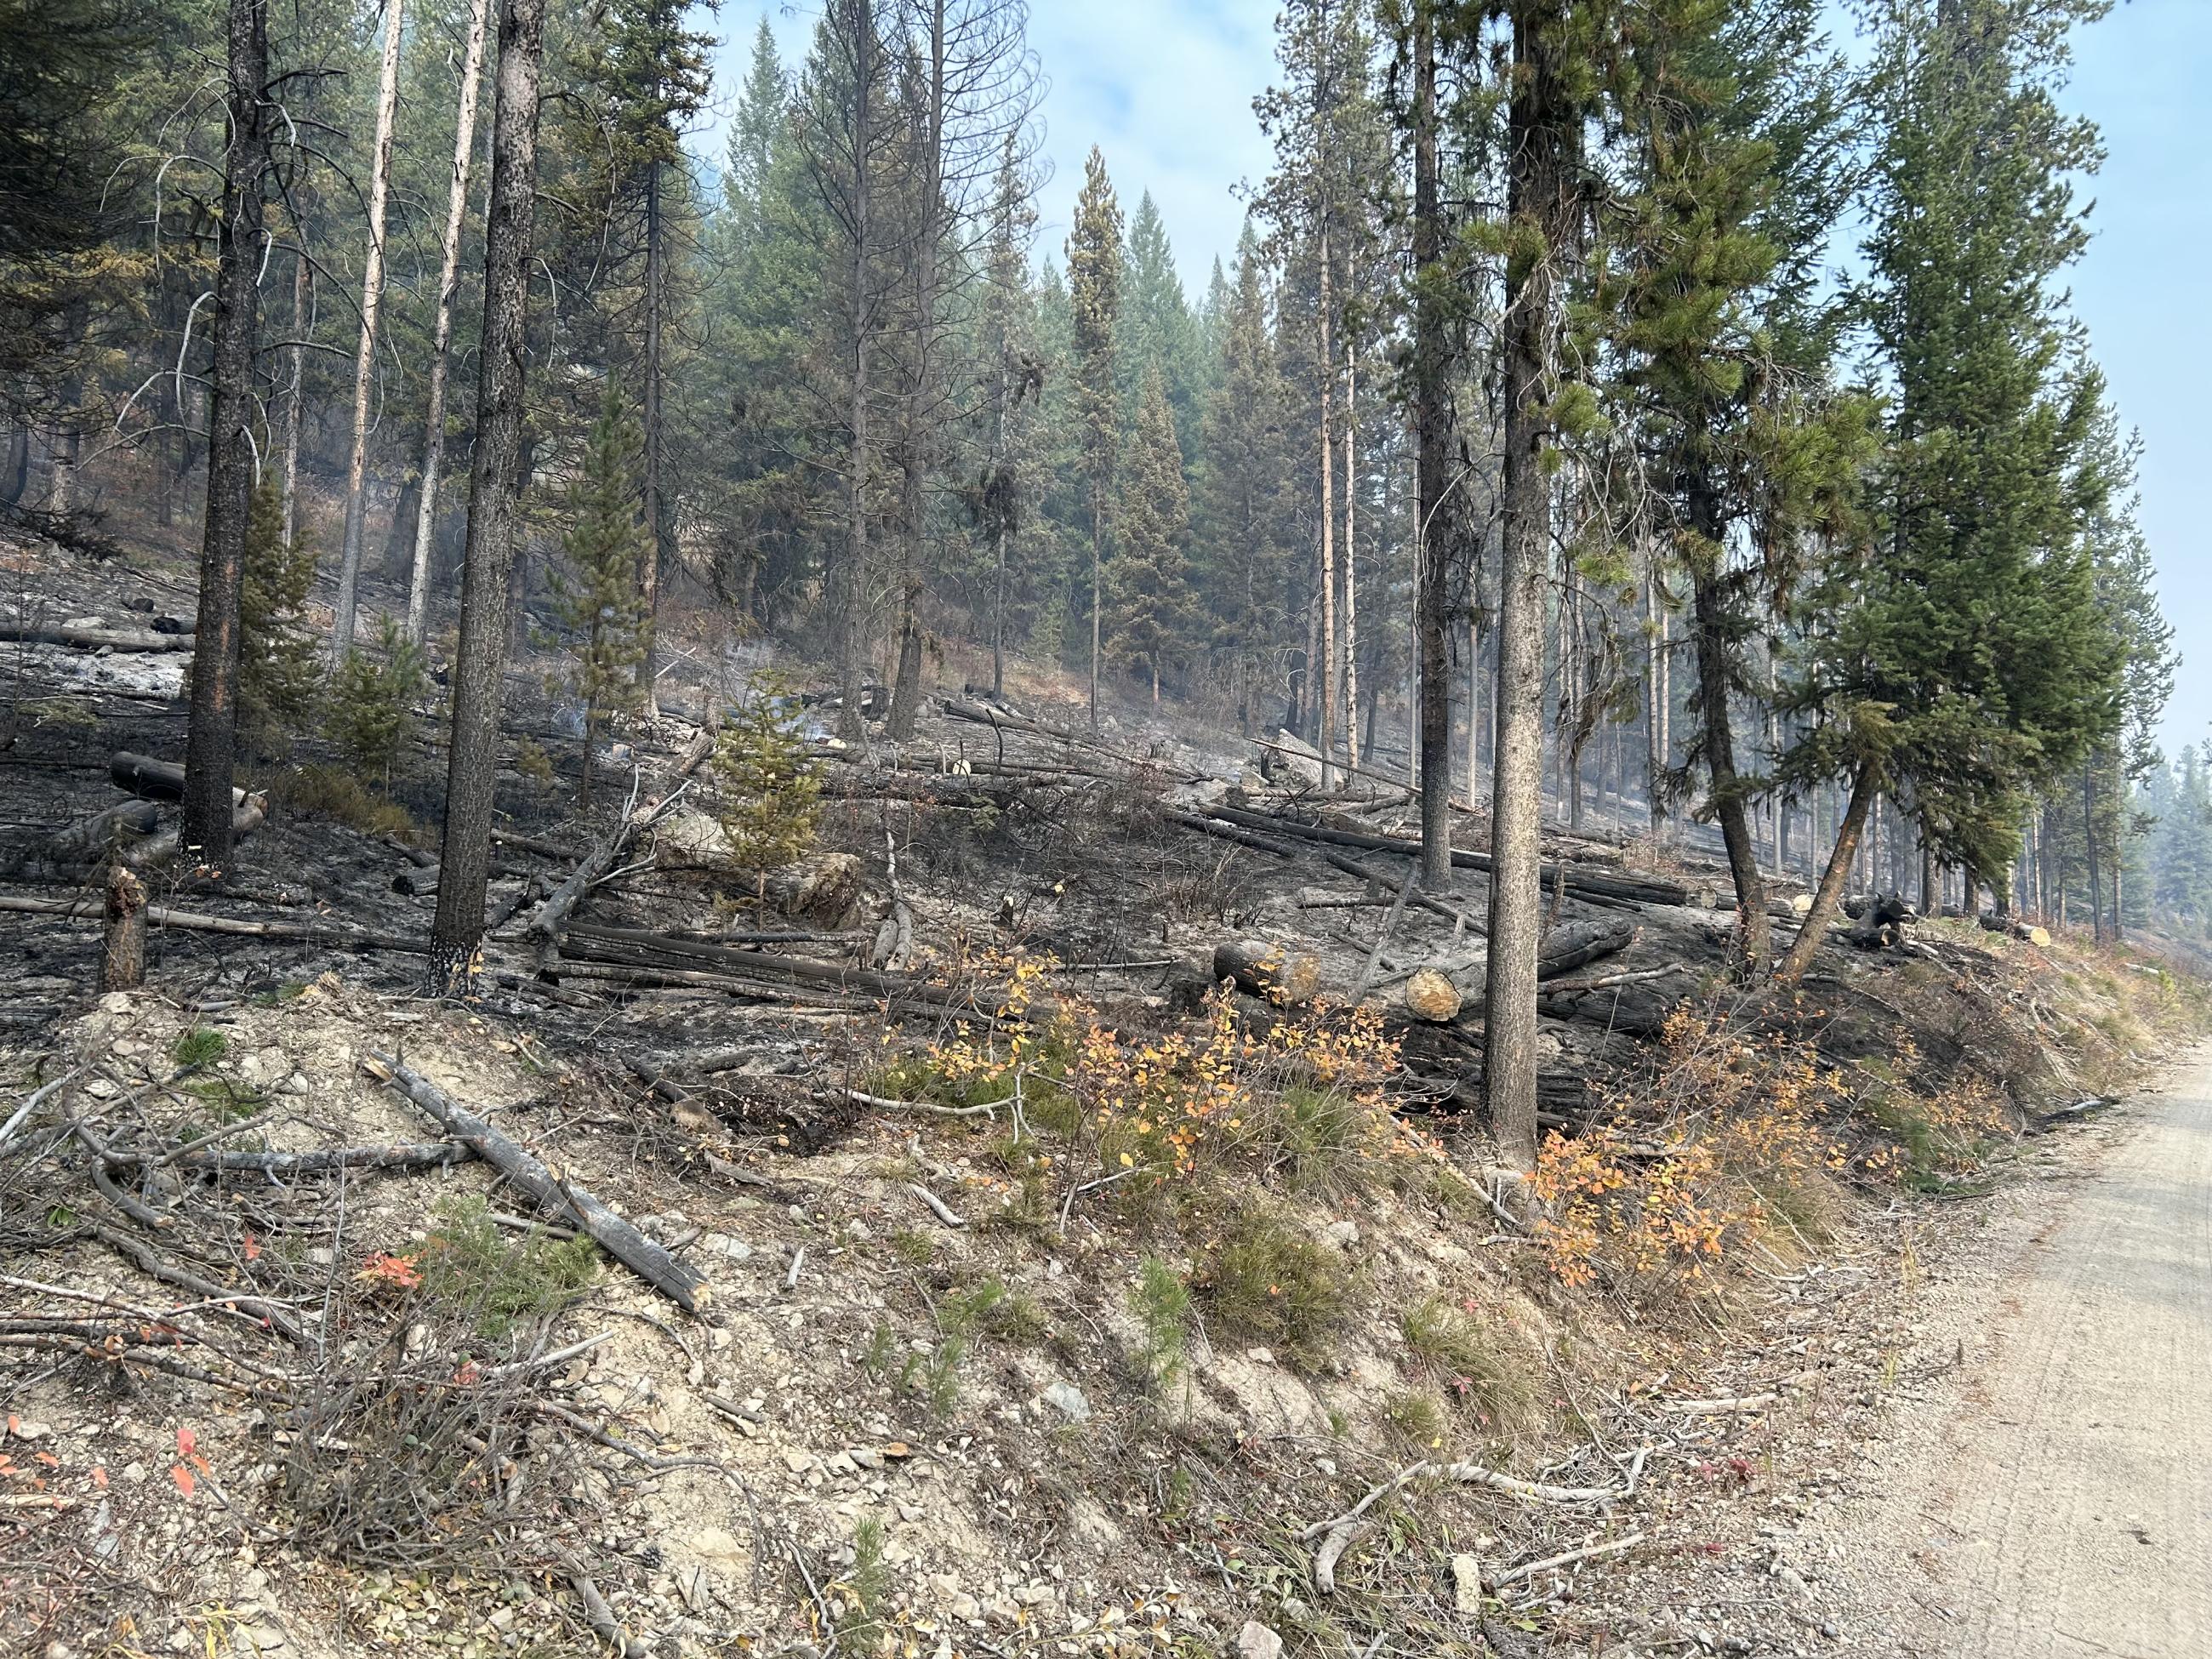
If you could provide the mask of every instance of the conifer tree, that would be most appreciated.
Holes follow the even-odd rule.
[[[1162,369],[1156,362],[1147,366],[1135,425],[1120,469],[1115,521],[1116,556],[1111,573],[1113,641],[1117,656],[1148,669],[1153,703],[1158,703],[1163,671],[1169,657],[1189,635],[1189,592],[1185,564],[1188,536],[1188,498]]]
[[[1114,356],[1116,325],[1121,307],[1122,216],[1100,150],[1094,145],[1086,161],[1085,179],[1066,243],[1076,400],[1075,412],[1088,487],[1091,564],[1089,690],[1090,722],[1094,733],[1099,729],[1098,684],[1106,546],[1119,428]]]
[[[284,537],[283,501],[274,476],[265,477],[251,498],[243,560],[240,605],[240,653],[239,693],[241,726],[264,744],[272,742],[313,714],[319,689],[319,651],[304,618],[316,568],[312,550]]]
[[[1921,842],[1994,888],[2004,910],[2029,797],[2070,773],[2112,719],[2118,669],[2098,605],[2084,531],[2112,484],[2094,451],[2101,379],[2081,358],[2057,277],[2085,246],[2087,231],[2071,180],[2099,155],[2094,128],[2059,112],[2053,94],[2065,64],[2067,25],[2101,12],[2100,0],[1884,0],[1871,94],[1886,125],[1872,187],[1869,311],[1895,394],[1872,550],[1832,572],[1819,609],[1826,621],[1794,701],[1812,723],[1785,768],[1794,782],[1841,778],[1850,799],[1810,915],[1783,967],[1786,977],[1802,976],[1835,909],[1872,802],[1882,793],[1909,803]]]
[[[1616,387],[1622,422],[1641,453],[1662,543],[1687,570],[1696,672],[1686,762],[1706,774],[1708,809],[1719,819],[1737,900],[1737,952],[1752,972],[1766,966],[1770,927],[1748,805],[1762,782],[1741,753],[1731,704],[1754,688],[1752,645],[1765,633],[1760,611],[1793,595],[1805,540],[1847,515],[1870,446],[1868,404],[1827,392],[1837,313],[1816,295],[1821,252],[1844,197],[1839,126],[1841,75],[1820,37],[1818,0],[1765,0],[1721,9],[1703,0],[1653,0],[1639,15],[1626,113],[1632,184],[1609,224],[1614,246],[1597,290],[1622,359]]]
[[[581,808],[590,807],[599,733],[607,714],[633,708],[641,700],[635,670],[647,653],[650,615],[635,577],[642,543],[650,533],[640,519],[641,437],[635,420],[611,376],[568,505],[569,523],[562,541],[566,568],[554,575],[558,621],[571,637],[570,690],[583,704]]]

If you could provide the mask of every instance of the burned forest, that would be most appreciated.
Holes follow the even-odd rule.
[[[2000,1535],[1927,1446],[2021,1381],[1993,1322],[2038,1318],[2037,1249],[2105,1273],[2099,1194],[2197,1193],[2202,1131],[2150,1103],[2212,1010],[2212,745],[2164,750],[2180,658],[2142,504],[2154,473],[2071,295],[2105,142],[2068,82],[2102,0],[1881,0],[1847,19],[1816,0],[1295,0],[1241,24],[1269,51],[1223,112],[1255,160],[1191,210],[1125,122],[1068,137],[1127,60],[1017,0],[827,0],[803,15],[656,0],[0,0],[0,1650],[32,1655],[1224,1656],[2000,1652],[1978,1581],[1900,1565],[1928,1524]],[[2124,1574],[2135,1651],[2192,1651],[2186,1601]],[[1920,1647],[1935,1617],[1984,1645]]]

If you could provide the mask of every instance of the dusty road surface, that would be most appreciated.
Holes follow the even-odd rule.
[[[1953,1389],[1903,1419],[1881,1460],[1889,1465],[1879,1502],[1853,1519],[1844,1544],[1869,1603],[1852,1647],[1953,1659],[2011,1659],[2124,1655],[2124,1659],[2212,1659],[2212,1054],[2199,1054],[2160,1091],[2131,1102],[2093,1133],[2078,1179],[2052,1183],[2012,1216],[2013,1240],[1992,1239],[1991,1274],[1945,1310],[1928,1335],[1959,1346],[1963,1362]]]

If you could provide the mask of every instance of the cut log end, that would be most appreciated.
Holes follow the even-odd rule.
[[[1448,974],[1435,967],[1424,967],[1415,971],[1404,986],[1403,1000],[1407,1011],[1416,1018],[1431,1023],[1446,1023],[1456,1018],[1463,1006],[1463,997]]]
[[[1251,994],[1295,1003],[1309,1002],[1322,987],[1322,965],[1318,958],[1262,939],[1226,940],[1217,945],[1212,960],[1215,981],[1229,980]]]

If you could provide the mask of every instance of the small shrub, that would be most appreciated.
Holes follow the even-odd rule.
[[[726,714],[711,763],[720,797],[719,817],[738,867],[764,872],[799,860],[812,848],[819,822],[822,777],[793,714],[796,701],[785,684],[771,675],[756,676],[742,701]]]
[[[437,1224],[415,1257],[426,1295],[471,1313],[477,1330],[489,1339],[505,1339],[517,1324],[550,1316],[570,1304],[597,1276],[597,1247],[588,1237],[560,1241],[536,1232],[513,1238],[491,1220],[483,1200],[474,1196],[450,1200],[441,1206]]]
[[[333,679],[326,716],[326,733],[356,775],[380,779],[386,791],[400,765],[414,721],[414,707],[429,685],[426,661],[422,650],[407,641],[397,620],[386,615],[379,618],[374,650],[350,649]]]
[[[1147,1379],[1158,1387],[1182,1374],[1186,1364],[1191,1292],[1182,1280],[1158,1257],[1147,1255],[1141,1263],[1137,1282],[1130,1292],[1129,1304],[1139,1321],[1143,1337],[1140,1358]]]
[[[339,766],[312,764],[285,768],[271,779],[268,787],[273,801],[296,812],[320,817],[346,825],[368,836],[412,841],[419,829],[410,814],[400,804],[374,795],[355,774]]]
[[[545,749],[526,735],[517,738],[514,762],[515,769],[524,776],[542,786],[551,786],[556,780],[557,775],[550,757]]]
[[[883,1612],[890,1598],[891,1582],[885,1549],[886,1534],[882,1519],[872,1515],[860,1517],[854,1525],[852,1566],[833,1586],[842,1605],[836,1620],[836,1635],[840,1644],[854,1652],[864,1652],[879,1642],[884,1634]]]
[[[179,1036],[173,1049],[173,1061],[180,1069],[202,1067],[221,1059],[228,1053],[228,1039],[221,1031],[207,1027],[197,1027]]]
[[[1352,1285],[1338,1256],[1281,1219],[1254,1207],[1237,1218],[1231,1231],[1203,1259],[1196,1284],[1222,1329],[1231,1335],[1266,1343],[1296,1364],[1312,1365],[1325,1355],[1328,1341],[1349,1312]]]

